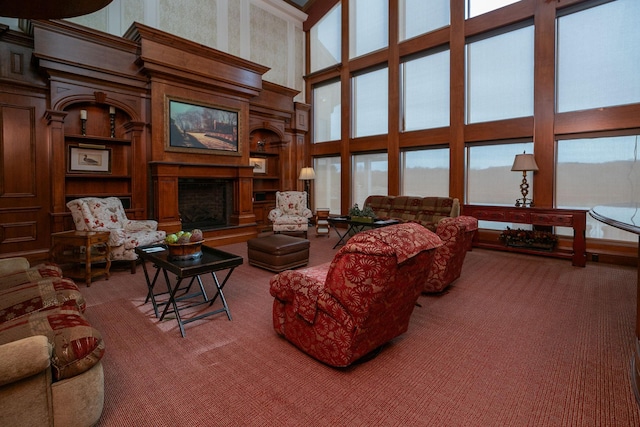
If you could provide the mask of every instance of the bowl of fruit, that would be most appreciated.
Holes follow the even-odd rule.
[[[198,229],[195,229],[191,231],[181,231],[167,235],[165,239],[165,243],[169,251],[169,259],[181,261],[192,260],[200,258],[202,255],[201,247],[204,240],[202,231]]]

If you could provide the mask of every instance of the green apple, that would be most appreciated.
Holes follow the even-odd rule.
[[[165,241],[166,243],[170,244],[174,244],[177,242],[178,238],[177,234],[173,233],[166,236]]]

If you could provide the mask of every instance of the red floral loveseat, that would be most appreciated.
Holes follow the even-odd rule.
[[[273,305],[273,317],[274,329],[297,347],[311,356],[329,365],[344,368],[407,330],[410,317],[429,271],[435,250],[442,244],[440,238],[432,232],[417,224],[407,223],[367,231],[356,234],[338,251],[332,262],[308,269],[283,271],[270,280],[270,294],[275,297]]]

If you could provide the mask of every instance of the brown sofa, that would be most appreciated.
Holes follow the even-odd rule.
[[[23,425],[44,426],[90,426],[96,424],[103,410],[104,398],[104,379],[101,359],[104,353],[104,343],[99,332],[91,326],[84,314],[86,303],[74,282],[62,276],[61,270],[53,264],[41,264],[32,268],[26,258],[10,258],[0,260],[0,425],[7,426]]]
[[[444,218],[449,217],[456,217],[460,215],[460,206],[458,198],[442,197],[391,196],[371,195],[364,201],[364,207],[371,207],[378,218],[385,219],[397,219],[403,222],[415,222],[422,225],[431,231],[435,232],[439,221]]]

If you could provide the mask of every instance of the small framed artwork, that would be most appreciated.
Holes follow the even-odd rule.
[[[93,148],[77,146],[69,146],[68,171],[70,173],[111,173],[111,148]]]
[[[267,173],[266,163],[266,159],[264,158],[250,158],[250,163],[253,167],[253,171],[254,173],[265,174]]]

